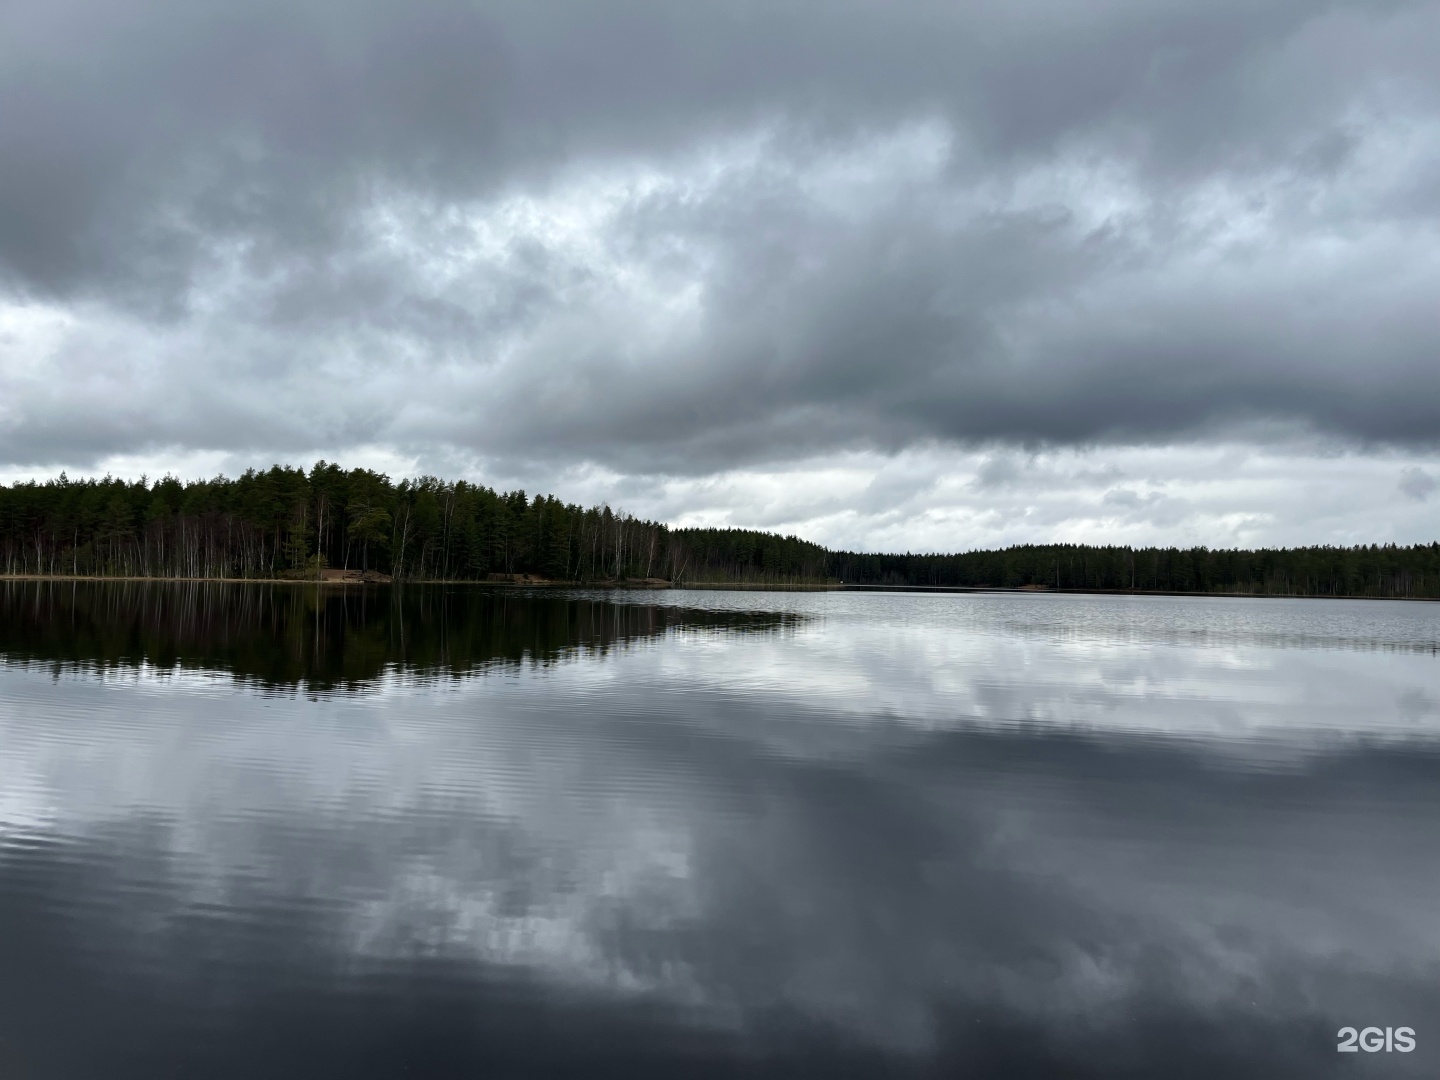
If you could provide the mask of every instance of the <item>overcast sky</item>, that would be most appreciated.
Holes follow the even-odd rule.
[[[198,475],[318,458],[526,487],[672,521],[778,528],[854,548],[949,549],[1048,539],[1233,544],[1435,540],[1440,523],[1440,3],[1216,0],[564,0],[245,0],[6,0],[0,17],[0,479],[96,472]]]

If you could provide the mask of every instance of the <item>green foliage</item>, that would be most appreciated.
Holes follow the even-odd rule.
[[[428,477],[394,483],[388,476],[361,469],[347,471],[321,460],[309,472],[288,466],[184,483],[173,477],[130,484],[110,478],[0,486],[0,572],[7,574],[64,574],[182,578],[267,578],[319,573],[323,567],[373,570],[410,580],[483,580],[494,575],[531,575],[567,581],[609,581],[668,576],[679,554],[666,527],[602,507],[588,509],[520,491],[500,493],[483,486]],[[703,565],[692,559],[686,565],[691,571]]]
[[[725,582],[802,583],[827,580],[829,554],[823,547],[795,537],[742,529],[681,529],[670,533],[675,552],[676,577],[696,581]]]
[[[1306,595],[1440,597],[1440,545],[1225,550],[1069,545],[1029,545],[945,555],[838,553],[795,537],[740,529],[673,529],[603,507],[582,508],[559,500],[427,477],[395,483],[382,474],[320,461],[309,472],[288,466],[186,483],[169,476],[152,482],[67,478],[0,486],[0,573],[21,574],[215,578],[317,574],[325,566],[373,570],[410,580],[484,580],[495,575],[535,575],[555,580],[597,582],[650,578],[687,582],[815,583],[830,580],[876,585],[1030,587]]]
[[[1440,543],[1405,547],[1393,545],[1325,546],[1289,549],[1225,550],[1073,545],[1022,545],[1001,550],[942,555],[832,553],[827,564],[830,573],[848,583],[945,586],[1042,587],[1059,589],[1271,594],[1325,596],[1440,597]]]

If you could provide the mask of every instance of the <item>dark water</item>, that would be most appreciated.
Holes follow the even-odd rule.
[[[1401,603],[1098,597],[704,593],[527,595],[470,588],[317,592],[291,587],[0,584],[0,1078],[705,1076],[1300,1077],[1440,1075],[1440,606]],[[1413,1027],[1415,1052],[1336,1053],[1338,1028]]]

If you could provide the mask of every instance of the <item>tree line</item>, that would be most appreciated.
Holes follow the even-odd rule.
[[[826,567],[836,578],[855,584],[1025,588],[1095,591],[1133,591],[1440,598],[1440,544],[1406,546],[1387,545],[1323,546],[1259,550],[1072,545],[1019,545],[1001,550],[975,551],[949,555],[833,553]]]
[[[481,580],[522,575],[577,582],[641,580],[785,583],[825,581],[825,549],[794,538],[741,530],[675,529],[603,506],[586,508],[546,495],[529,496],[523,491],[499,492],[482,485],[427,476],[395,482],[383,474],[321,461],[308,471],[288,466],[187,483],[170,476],[157,480],[57,479],[0,486],[0,571],[7,575],[258,579],[318,577],[331,568],[371,571],[400,580]]]
[[[327,568],[356,569],[413,581],[478,580],[530,575],[558,581],[600,583],[655,579],[677,583],[850,584],[1404,597],[1440,597],[1440,544],[1332,546],[1258,550],[1071,545],[1026,545],[951,554],[880,554],[834,551],[796,537],[739,529],[676,529],[603,506],[586,508],[557,498],[426,476],[396,482],[382,474],[321,461],[309,470],[280,466],[207,480],[57,479],[0,486],[0,571],[8,575],[263,579],[320,577]]]

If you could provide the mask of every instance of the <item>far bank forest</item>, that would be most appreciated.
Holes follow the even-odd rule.
[[[426,477],[395,482],[383,474],[321,462],[310,470],[282,467],[208,480],[59,479],[0,486],[0,572],[8,576],[102,576],[170,578],[317,579],[360,575],[369,580],[452,581],[544,581],[601,584],[837,584],[1440,598],[1440,544],[1238,550],[1037,544],[951,554],[873,554],[833,551],[793,536],[741,529],[673,528],[604,507],[583,508],[554,498]]]

